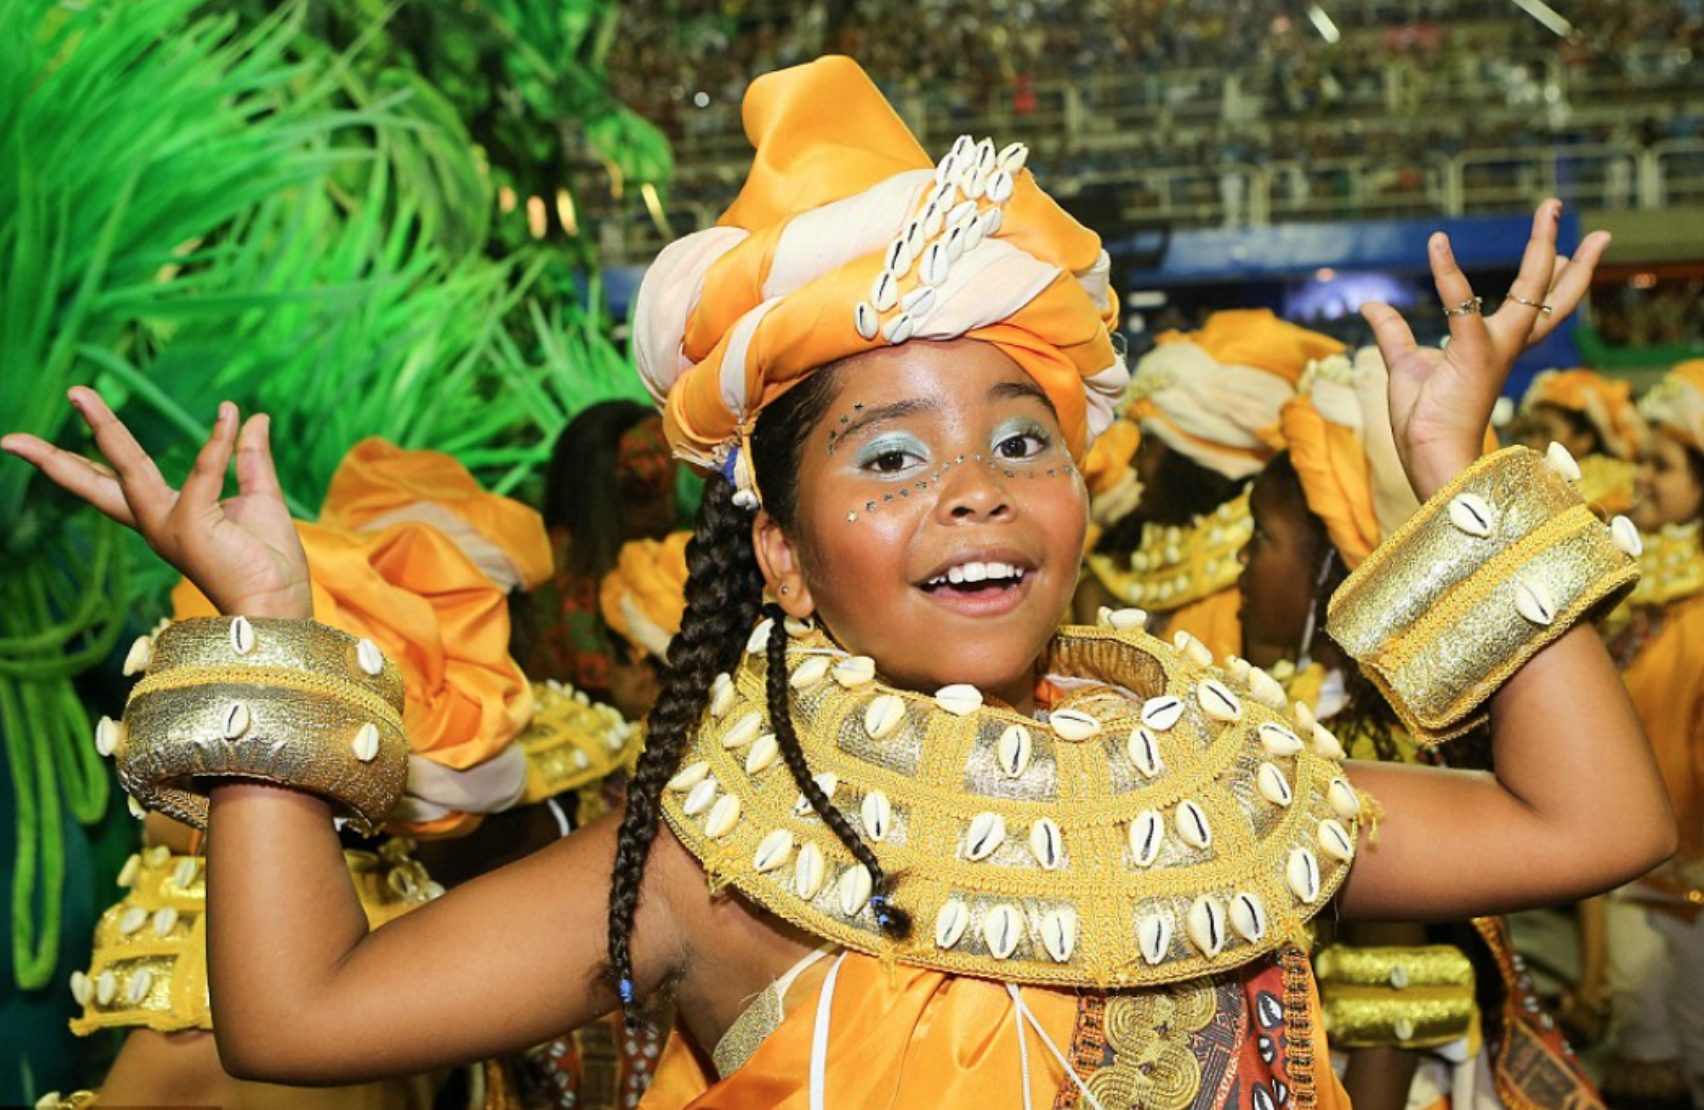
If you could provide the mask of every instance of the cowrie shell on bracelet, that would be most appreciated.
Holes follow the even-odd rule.
[[[1516,578],[1515,587],[1515,606],[1518,613],[1529,622],[1540,627],[1547,627],[1554,622],[1556,615],[1555,603],[1547,587],[1539,582]]]
[[[935,703],[942,709],[955,716],[963,717],[981,707],[983,703],[983,695],[975,686],[967,684],[952,684],[939,689],[934,696]]]
[[[233,650],[239,655],[245,655],[251,652],[257,644],[257,638],[252,625],[246,617],[238,616],[232,619],[230,630],[230,640]]]
[[[1144,960],[1151,965],[1157,965],[1165,959],[1170,950],[1174,927],[1171,917],[1165,913],[1154,913],[1141,918],[1137,925],[1138,944]]]
[[[1611,522],[1611,533],[1616,546],[1626,555],[1638,559],[1643,553],[1643,540],[1637,528],[1629,518],[1623,515],[1616,515]]]
[[[1571,452],[1561,443],[1553,441],[1547,446],[1545,458],[1546,465],[1568,482],[1578,482],[1582,476],[1581,468]]]
[[[1130,849],[1134,863],[1139,867],[1145,868],[1152,864],[1163,844],[1165,832],[1165,822],[1157,811],[1150,809],[1141,812],[1130,824],[1128,835]]]
[[[969,912],[962,900],[954,898],[945,901],[937,914],[935,926],[935,939],[937,946],[942,949],[950,949],[956,946],[966,930],[969,922]]]
[[[666,784],[666,789],[677,792],[689,791],[707,778],[710,764],[705,760],[698,760],[679,770]]]
[[[794,844],[793,835],[786,829],[775,829],[761,840],[753,856],[753,869],[759,873],[766,873],[779,868],[785,864],[791,855]]]
[[[718,839],[733,829],[738,820],[741,807],[740,799],[736,795],[729,794],[721,796],[712,807],[705,821],[704,833],[712,839]]]
[[[380,738],[378,729],[373,723],[369,722],[361,725],[352,741],[352,751],[360,762],[371,762],[377,755],[380,748]]]
[[[812,656],[800,664],[789,677],[789,684],[792,689],[800,691],[806,690],[820,683],[827,675],[831,665],[831,659],[826,656]]]
[[[1023,918],[1016,908],[1008,904],[1000,904],[991,911],[982,923],[982,933],[991,955],[1000,961],[1009,958],[1015,950],[1023,931]]]
[[[152,636],[144,635],[138,637],[132,644],[123,663],[122,674],[127,677],[146,671],[152,660],[153,648]]]
[[[94,742],[98,753],[104,757],[110,757],[117,751],[122,739],[123,729],[121,725],[108,716],[103,715],[97,724],[94,735]]]
[[[1471,492],[1464,492],[1455,496],[1448,504],[1447,512],[1452,525],[1465,534],[1478,538],[1485,538],[1491,535],[1494,524],[1494,517],[1490,505],[1483,497]]]
[[[846,917],[856,916],[864,908],[873,892],[873,881],[869,871],[863,864],[856,864],[842,874],[838,887],[839,908]]]
[[[382,674],[384,669],[384,657],[377,645],[371,639],[363,638],[356,643],[355,654],[358,667],[362,672],[371,677],[376,677]]]
[[[1046,912],[1041,923],[1041,932],[1044,947],[1051,958],[1058,963],[1065,963],[1070,960],[1077,938],[1077,914],[1069,908],[1062,907]]]
[[[885,840],[892,827],[892,806],[884,791],[872,790],[864,798],[860,807],[860,815],[865,834],[871,841],[879,843]]]
[[[1020,724],[1014,724],[1004,730],[996,745],[996,756],[1003,772],[1008,778],[1018,778],[1028,769],[1033,753],[1033,738],[1028,728]]]
[[[866,733],[872,740],[882,740],[892,734],[905,719],[905,706],[903,700],[896,694],[882,694],[871,701],[866,709],[863,722]]]
[[[1225,910],[1218,900],[1210,896],[1203,896],[1196,899],[1191,906],[1186,918],[1186,931],[1191,942],[1201,954],[1210,960],[1222,952],[1227,939]]]
[[[252,722],[252,715],[247,706],[240,702],[234,702],[227,707],[222,724],[222,734],[225,739],[232,740],[238,739],[248,732]]]
[[[879,314],[873,306],[867,302],[860,302],[855,306],[854,315],[855,329],[863,340],[873,340],[879,333]]]
[[[996,812],[984,812],[975,816],[970,823],[965,842],[965,855],[971,861],[980,861],[993,853],[1005,839],[1006,831],[1003,818]]]
[[[1072,742],[1078,742],[1092,738],[1100,732],[1101,724],[1098,719],[1083,711],[1070,709],[1061,709],[1052,713],[1049,718],[1049,725],[1054,733],[1062,739]]]

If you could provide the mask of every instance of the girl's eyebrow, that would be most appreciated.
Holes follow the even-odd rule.
[[[988,395],[989,401],[1026,398],[1035,400],[1057,415],[1053,403],[1046,393],[1034,383],[1026,380],[1000,382],[990,388]]]
[[[835,441],[842,442],[871,425],[938,410],[940,406],[936,400],[918,398],[905,400],[865,409],[836,434]]]

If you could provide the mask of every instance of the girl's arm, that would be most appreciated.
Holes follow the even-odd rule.
[[[1385,809],[1375,844],[1365,844],[1343,894],[1345,912],[1358,917],[1407,919],[1450,918],[1563,902],[1606,889],[1644,873],[1675,849],[1675,828],[1664,788],[1627,692],[1592,628],[1579,626],[1538,654],[1507,682],[1491,702],[1495,775],[1354,763],[1349,772]],[[1557,256],[1555,248],[1561,205],[1552,199],[1539,206],[1519,273],[1501,307],[1487,316],[1471,310],[1450,315],[1450,341],[1443,350],[1420,348],[1400,315],[1382,304],[1364,308],[1390,372],[1390,409],[1397,447],[1413,489],[1424,501],[1478,458],[1493,404],[1518,354],[1553,330],[1581,300],[1609,238],[1601,232],[1588,236],[1572,261]],[[1474,304],[1474,293],[1441,232],[1429,243],[1432,270],[1442,307]]]

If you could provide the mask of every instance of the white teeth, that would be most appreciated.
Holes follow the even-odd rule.
[[[1044,870],[1056,870],[1062,862],[1063,852],[1062,832],[1056,822],[1043,816],[1032,823],[1029,836],[1029,847],[1036,860]]]
[[[831,772],[822,772],[813,776],[813,780],[831,803],[839,783],[837,775]],[[812,812],[812,807],[808,798],[801,791],[794,805],[794,811],[796,815],[803,816]]]
[[[353,753],[360,762],[367,763],[375,759],[380,749],[380,738],[377,726],[370,722],[361,725],[351,743]]]
[[[935,926],[935,938],[937,946],[942,949],[952,949],[962,937],[969,923],[969,911],[961,900],[955,898],[945,901],[937,915]]]
[[[1164,841],[1165,825],[1161,815],[1155,810],[1149,809],[1141,812],[1129,827],[1129,843],[1133,860],[1138,867],[1147,867],[1151,865]]]
[[[1180,838],[1186,843],[1198,849],[1207,849],[1211,843],[1211,831],[1204,812],[1198,804],[1192,801],[1184,801],[1178,807],[1175,814],[1174,822]]]
[[[147,996],[152,985],[153,971],[145,966],[132,972],[126,991],[126,1001],[133,1006],[139,1006]]]
[[[1612,537],[1618,548],[1630,557],[1637,558],[1643,554],[1643,540],[1637,528],[1627,516],[1617,515],[1611,521]]]
[[[960,566],[951,567],[947,572],[947,578],[949,582],[955,584],[962,583],[966,580],[964,567]]]
[[[866,656],[854,656],[841,660],[834,664],[831,670],[832,676],[837,683],[844,688],[850,689],[874,681],[876,670],[873,659]]]
[[[860,302],[855,306],[854,317],[855,328],[862,339],[873,340],[879,333],[879,315],[873,306],[867,302]]]
[[[1334,819],[1328,818],[1320,822],[1317,832],[1317,837],[1321,846],[1327,854],[1343,862],[1351,862],[1355,852],[1355,842],[1344,827]]]
[[[1041,925],[1042,939],[1049,956],[1059,963],[1070,961],[1077,937],[1077,917],[1074,911],[1068,908],[1059,908],[1047,912],[1043,917]]]
[[[869,871],[863,864],[857,864],[843,873],[838,885],[839,908],[846,917],[856,916],[864,908],[873,892],[873,881]]]
[[[1206,679],[1197,686],[1197,700],[1208,717],[1221,722],[1232,723],[1241,719],[1243,711],[1240,701],[1224,684],[1215,679]]]
[[[1313,727],[1311,737],[1315,751],[1324,757],[1335,760],[1341,760],[1346,758],[1346,752],[1341,743],[1325,725],[1316,723]]]
[[[94,741],[98,753],[104,757],[111,757],[120,745],[122,737],[122,726],[111,718],[103,715],[98,722],[95,730]]]
[[[711,685],[710,711],[714,719],[719,720],[726,716],[736,700],[736,691],[732,678],[728,673],[717,674]]]
[[[1204,896],[1194,900],[1186,919],[1186,931],[1192,944],[1205,956],[1210,959],[1216,957],[1223,949],[1227,938],[1225,909],[1215,898]]]
[[[230,640],[234,651],[240,655],[245,655],[251,652],[257,644],[257,638],[252,625],[245,617],[238,616],[233,619],[230,628]]]
[[[705,821],[704,830],[706,835],[713,839],[717,839],[732,830],[738,819],[741,807],[740,799],[732,794],[727,794],[718,799],[712,807]]]
[[[730,750],[739,748],[754,741],[760,733],[763,722],[761,716],[756,712],[750,712],[741,718],[723,735],[722,742],[723,747]]]
[[[1552,441],[1546,451],[1546,464],[1568,482],[1578,482],[1582,476],[1581,468],[1575,458],[1563,444]]]
[[[1273,804],[1282,807],[1288,807],[1293,801],[1293,790],[1282,771],[1272,763],[1261,763],[1256,774],[1257,787],[1262,797]]]
[[[715,797],[718,784],[712,779],[704,778],[691,787],[682,803],[682,812],[689,817],[695,816],[707,809]]]
[[[1139,726],[1131,731],[1127,743],[1127,752],[1132,762],[1145,777],[1151,779],[1159,775],[1165,768],[1157,737],[1150,729]]]
[[[1261,725],[1257,731],[1258,736],[1265,750],[1270,754],[1277,756],[1291,756],[1302,750],[1303,746],[1302,740],[1293,731],[1281,724],[1274,722],[1268,722]]]
[[[1344,819],[1351,820],[1357,817],[1361,810],[1361,802],[1353,787],[1346,779],[1338,778],[1332,780],[1327,789],[1327,800],[1332,810]]]
[[[250,711],[245,704],[239,702],[230,704],[226,711],[223,727],[223,738],[234,740],[243,736],[249,730],[252,720]]]
[[[1056,735],[1067,741],[1078,742],[1092,738],[1100,732],[1101,724],[1098,719],[1080,710],[1062,709],[1054,711],[1050,716],[1049,724]]]
[[[1465,534],[1478,538],[1490,537],[1494,524],[1494,518],[1490,505],[1482,496],[1469,492],[1464,492],[1453,498],[1448,506],[1449,519],[1456,528]]]
[[[971,861],[979,861],[991,855],[1002,843],[1006,834],[1003,818],[996,812],[982,812],[971,821],[965,842],[965,856]]]
[[[794,843],[792,834],[786,829],[777,829],[769,833],[759,844],[753,857],[753,868],[760,873],[765,873],[783,866],[791,855]]]
[[[153,646],[152,637],[144,635],[137,638],[130,647],[123,664],[122,674],[127,677],[146,671],[152,660]]]
[[[983,581],[988,577],[988,568],[986,564],[978,562],[964,564],[963,571],[963,581],[971,583]]]
[[[864,727],[869,737],[874,740],[881,740],[892,734],[905,718],[905,706],[903,700],[896,694],[883,694],[872,700],[866,710],[864,717]]]
[[[1250,695],[1258,702],[1276,711],[1282,711],[1287,700],[1287,692],[1280,683],[1264,670],[1250,668],[1247,680]]]
[[[1548,589],[1540,582],[1517,579],[1515,591],[1515,606],[1520,615],[1532,624],[1542,627],[1550,626],[1554,621],[1556,616],[1555,603]]]
[[[1023,920],[1017,909],[1010,905],[1002,904],[995,907],[984,919],[981,930],[990,952],[996,959],[1005,960],[1014,952],[1022,934]]]
[[[797,895],[807,901],[813,900],[819,892],[826,878],[826,861],[821,851],[815,844],[807,842],[800,849],[795,863],[794,874],[794,888]]]
[[[746,653],[751,654],[763,653],[767,647],[774,623],[772,619],[765,618],[756,625],[746,643]]]
[[[357,642],[356,649],[357,664],[361,671],[371,677],[377,677],[384,672],[384,658],[382,652],[374,642],[366,638],[362,638]]]
[[[1286,864],[1286,881],[1293,894],[1303,903],[1311,903],[1317,900],[1321,892],[1321,882],[1318,861],[1308,848],[1297,848],[1292,851]]]
[[[935,695],[935,701],[940,708],[956,716],[966,716],[982,706],[983,700],[982,694],[976,687],[968,684],[954,684],[941,688]]]
[[[872,790],[865,797],[861,805],[861,816],[865,835],[871,840],[878,843],[885,840],[892,827],[892,809],[890,801],[884,792],[879,790]]]
[[[1145,726],[1158,732],[1164,732],[1175,726],[1182,715],[1184,708],[1183,700],[1173,695],[1163,695],[1145,700],[1141,712],[1141,721]]]
[[[828,656],[812,656],[799,665],[789,677],[789,685],[795,690],[803,691],[816,685],[826,677],[832,662]]]
[[[709,763],[705,760],[699,760],[688,765],[676,773],[665,785],[668,790],[679,792],[688,791],[706,779],[709,769]]]
[[[748,775],[756,776],[776,763],[780,753],[778,738],[773,734],[766,733],[756,740],[748,751],[744,766]]]
[[[1140,950],[1145,961],[1151,965],[1157,965],[1165,959],[1170,950],[1174,927],[1170,915],[1162,912],[1143,917],[1137,924],[1137,931]]]
[[[129,936],[141,930],[148,920],[150,914],[146,909],[133,906],[126,910],[119,920],[118,929],[121,936]]]
[[[1265,935],[1267,928],[1267,916],[1263,902],[1258,896],[1250,892],[1240,892],[1231,899],[1229,910],[1229,920],[1232,928],[1249,943],[1259,943]]]
[[[1004,773],[1011,778],[1020,777],[1030,764],[1033,751],[1033,739],[1029,730],[1019,723],[1006,728],[997,743],[997,758]]]

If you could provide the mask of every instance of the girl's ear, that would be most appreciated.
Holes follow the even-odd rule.
[[[783,611],[790,616],[802,619],[814,615],[815,605],[803,573],[796,544],[783,530],[778,522],[761,508],[756,514],[752,527],[753,548],[769,594],[776,598]]]

